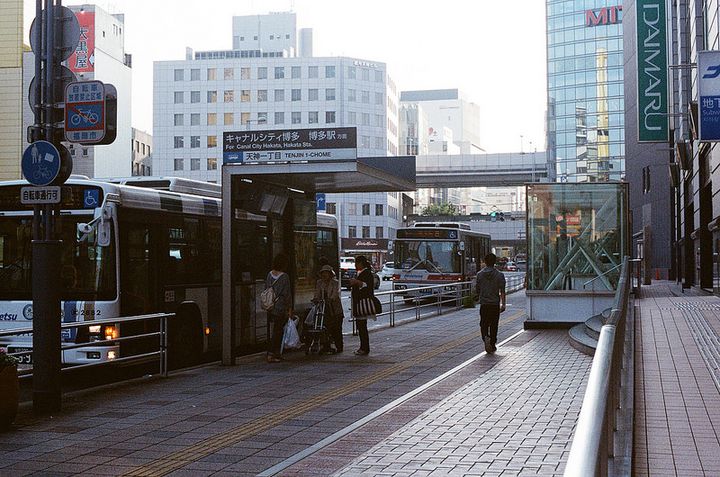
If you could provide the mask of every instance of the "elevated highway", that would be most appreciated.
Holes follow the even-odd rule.
[[[491,187],[520,186],[527,182],[539,182],[547,180],[547,160],[545,151],[528,153],[472,154],[450,155],[432,155],[416,156],[416,189],[431,188]]]

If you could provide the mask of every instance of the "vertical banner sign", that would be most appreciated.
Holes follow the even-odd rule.
[[[94,51],[95,34],[94,27],[95,13],[86,11],[75,12],[80,26],[80,36],[78,44],[75,50],[67,61],[67,65],[72,72],[79,73],[93,72],[95,60]]]
[[[637,0],[636,5],[637,54],[638,134],[638,142],[667,142],[669,138],[668,113],[668,74],[666,18],[665,0]]]
[[[698,73],[699,81],[698,85],[699,93],[699,141],[720,141],[720,51],[700,51],[698,57]]]

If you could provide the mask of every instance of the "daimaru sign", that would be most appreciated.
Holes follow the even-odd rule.
[[[668,114],[668,76],[666,18],[665,0],[637,0],[636,5],[637,47],[638,138],[639,142],[665,142],[669,140]]]

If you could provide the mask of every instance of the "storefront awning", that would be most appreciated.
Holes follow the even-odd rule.
[[[293,162],[283,163],[244,163],[223,165],[223,181],[236,177],[251,180],[258,180],[279,186],[308,192],[323,193],[381,192],[415,191],[415,156],[401,156],[399,157],[383,157],[361,158],[349,160]]]

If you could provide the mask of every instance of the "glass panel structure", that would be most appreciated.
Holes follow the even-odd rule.
[[[622,259],[629,252],[627,202],[627,183],[548,183],[527,186],[528,242],[528,267],[527,290],[616,290]]]
[[[547,117],[547,159],[552,162],[556,180],[562,182],[590,182],[624,180],[624,122],[622,2],[615,0],[547,0],[547,76],[548,94]]]

